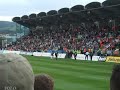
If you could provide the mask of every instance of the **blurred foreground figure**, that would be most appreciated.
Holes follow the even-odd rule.
[[[15,54],[0,54],[0,90],[34,90],[34,76],[31,65],[29,63],[26,58],[23,57],[19,55]]]
[[[49,76],[45,74],[40,74],[42,75],[36,75],[35,77],[34,90],[53,90],[54,86],[54,83],[53,79]]]
[[[112,74],[110,80],[110,90],[120,90],[120,64],[118,64],[114,66],[113,69]]]

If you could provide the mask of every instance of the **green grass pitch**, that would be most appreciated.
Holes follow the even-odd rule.
[[[109,90],[109,82],[113,65],[114,65],[114,63],[102,62],[83,61],[81,61],[77,60],[77,61],[69,59],[59,59],[57,60],[43,57],[25,56],[29,61],[31,64],[33,68],[34,73],[37,74],[44,73],[48,74],[54,78],[55,85],[54,86],[54,90]]]

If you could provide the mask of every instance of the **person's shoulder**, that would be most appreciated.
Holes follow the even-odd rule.
[[[120,64],[116,64],[115,66],[114,64],[113,71],[114,72],[120,72]]]

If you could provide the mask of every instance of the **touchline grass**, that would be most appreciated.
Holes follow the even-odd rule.
[[[44,73],[48,74],[52,77],[54,78],[55,86],[54,85],[54,90],[109,90],[109,82],[112,71],[112,66],[113,68],[114,63],[102,62],[82,61],[78,60],[77,61],[69,59],[59,59],[57,60],[43,57],[25,56],[29,61],[31,64],[33,68],[34,73],[37,74]]]

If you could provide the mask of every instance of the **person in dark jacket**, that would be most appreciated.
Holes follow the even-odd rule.
[[[53,59],[54,55],[54,51],[52,51],[51,54],[51,59]]]
[[[112,72],[112,74],[110,80],[110,90],[120,90],[120,64],[118,64],[114,66]]]
[[[77,52],[74,52],[73,54],[74,56],[75,61],[76,60],[77,54]]]
[[[56,61],[58,58],[58,52],[56,50],[55,55]]]
[[[92,60],[93,54],[92,50],[89,54],[90,58],[91,62]]]

